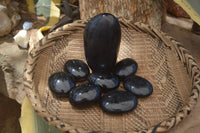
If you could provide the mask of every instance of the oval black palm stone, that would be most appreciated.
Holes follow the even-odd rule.
[[[137,100],[133,94],[129,92],[125,91],[112,91],[110,92],[109,92],[103,95],[100,103],[100,107],[106,112],[111,113],[123,113],[128,112],[134,109],[135,107],[136,109],[137,104]]]
[[[63,96],[68,94],[71,89],[75,86],[75,84],[72,78],[63,72],[57,72],[59,73],[55,73],[50,76],[48,82],[50,90],[56,94],[60,95],[64,95]]]
[[[89,75],[88,80],[91,84],[93,84],[97,85],[101,87],[103,91],[107,91],[115,89],[119,87],[119,81],[117,77],[113,75],[109,74],[93,73]]]
[[[107,13],[103,13],[96,16],[91,19],[87,24],[85,28],[84,35],[84,43],[85,55],[87,62],[87,63],[92,70],[93,72],[104,73],[110,73],[113,69],[116,62],[117,57],[119,49],[121,37],[121,31],[119,23],[117,18],[116,18],[111,14]]]
[[[134,60],[130,58],[125,58],[127,59],[124,59],[117,63],[115,67],[114,74],[119,77],[120,80],[123,80],[124,78],[133,74],[136,73],[138,66],[138,64]]]
[[[134,75],[130,75],[132,76],[128,76],[127,79],[126,77],[123,83],[124,88],[132,93],[137,96],[142,97],[146,97],[152,94],[153,90],[153,88],[150,82],[147,80],[141,77]]]
[[[81,60],[75,59],[71,60],[69,60],[65,63],[64,67],[64,70],[67,74],[67,72],[71,74],[73,77],[74,75],[74,77],[76,81],[80,81],[86,79],[89,74],[89,69],[86,63]]]
[[[99,87],[95,85],[92,85],[88,83],[87,83],[80,85],[74,88],[70,91],[69,99],[70,103],[74,106],[78,106],[81,107],[89,105],[98,101],[99,101],[101,95],[101,91]]]

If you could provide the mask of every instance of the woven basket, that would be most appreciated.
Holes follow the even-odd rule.
[[[200,83],[200,70],[193,58],[183,46],[172,38],[162,32],[141,23],[134,23],[125,19],[119,18],[122,31],[122,36],[118,60],[129,57],[134,59],[138,64],[138,70],[136,74],[145,78],[152,83],[154,90],[153,94],[146,98],[142,98],[138,99],[138,105],[136,109],[128,113],[117,115],[108,114],[103,112],[98,105],[96,105],[82,109],[78,109],[71,106],[67,98],[61,98],[55,97],[49,89],[48,84],[48,79],[51,74],[59,71],[63,71],[63,64],[69,59],[80,59],[85,61],[83,38],[83,33],[86,22],[79,20],[67,25],[65,25],[42,39],[29,53],[24,72],[24,84],[27,95],[37,113],[51,124],[63,131],[67,131],[71,133],[100,132],[111,132],[115,133],[119,132],[134,133],[136,132],[145,133],[165,132],[175,126],[188,115],[196,104],[199,95]],[[122,82],[119,88],[123,89]]]

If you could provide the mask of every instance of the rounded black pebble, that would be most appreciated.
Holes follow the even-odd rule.
[[[138,102],[137,101],[137,100],[133,94],[129,92],[125,91],[112,91],[110,92],[109,92],[103,95],[100,103],[100,107],[104,110],[103,111],[110,113],[123,113],[131,111],[136,108]]]
[[[67,73],[71,73],[70,74],[75,77],[73,78],[77,81],[81,81],[85,79],[87,79],[87,77],[89,74],[89,69],[86,63],[81,60],[73,59],[74,60],[69,60],[65,63],[64,67],[64,71]]]
[[[63,72],[57,72],[59,73],[55,73],[50,76],[48,82],[50,90],[56,94],[65,96],[66,95],[68,94],[71,89],[75,86],[75,84],[72,78]]]
[[[129,76],[135,73],[136,73],[138,66],[138,64],[134,60],[130,58],[125,58],[127,59],[124,59],[117,63],[115,67],[114,74],[121,80],[125,79],[125,77]]]
[[[82,107],[87,106],[98,101],[99,101],[99,100],[101,96],[101,91],[99,87],[95,85],[92,85],[88,83],[83,83],[85,84],[82,84],[74,88],[70,91],[69,99],[70,103],[74,106],[77,106]]]
[[[121,30],[118,19],[114,16],[108,13],[104,13],[102,14],[97,15],[90,20],[87,24],[84,31],[84,42],[85,56],[88,64],[92,70],[93,72],[102,73],[109,73],[113,70],[116,63],[116,61],[119,49],[121,38]]]
[[[152,94],[153,90],[153,88],[150,82],[147,80],[141,77],[134,75],[130,75],[132,76],[128,76],[127,79],[126,77],[123,83],[124,88],[132,93],[137,96],[142,97],[146,97]]]
[[[101,74],[97,73],[93,73],[89,75],[88,80],[91,84],[94,84],[100,86],[103,91],[107,91],[115,89],[119,87],[119,81],[117,77],[113,75],[109,74]]]

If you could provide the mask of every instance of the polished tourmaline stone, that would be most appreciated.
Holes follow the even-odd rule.
[[[134,109],[135,107],[136,109],[137,104],[137,100],[133,94],[129,92],[125,91],[113,91],[109,92],[103,95],[102,99],[101,100],[100,106],[105,112],[114,113],[123,113],[128,112]]]
[[[125,58],[127,59],[124,59],[117,63],[115,67],[114,73],[117,77],[118,76],[119,79],[122,80],[126,77],[131,75],[132,74],[136,73],[138,66],[138,64],[134,60],[130,58]]]
[[[153,90],[153,88],[150,82],[147,80],[139,76],[133,75],[130,76],[126,78],[125,79],[123,83],[124,88],[132,93],[137,96],[142,97],[146,97],[152,94]]]
[[[119,49],[121,37],[121,31],[118,19],[111,14],[107,13],[102,13],[92,18],[87,24],[84,31],[84,43],[85,55],[87,62],[87,63],[92,70],[93,72],[104,73],[109,73],[113,70],[116,63],[116,61]]]
[[[98,101],[99,101],[99,100],[101,96],[101,91],[99,87],[95,85],[92,85],[88,83],[83,83],[85,84],[82,84],[74,88],[70,91],[69,99],[70,103],[74,106],[79,106],[84,107],[82,106],[87,106]]]
[[[65,63],[64,67],[64,71],[67,73],[69,73],[73,76],[76,81],[80,81],[86,79],[87,79],[87,77],[89,74],[89,69],[86,63],[81,60],[73,59],[74,60],[69,60]]]
[[[72,78],[65,73],[63,72],[57,72],[50,76],[48,81],[49,87],[53,93],[54,92],[55,94],[62,95],[63,95],[63,96],[69,93],[69,92],[75,85],[75,84]]]
[[[101,74],[97,73],[93,73],[89,75],[88,79],[91,84],[93,84],[97,85],[101,87],[103,91],[107,91],[115,89],[119,87],[119,81],[117,77],[113,75],[109,74]]]

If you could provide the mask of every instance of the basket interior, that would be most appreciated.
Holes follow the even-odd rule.
[[[50,114],[75,127],[82,128],[89,131],[105,131],[109,132],[132,131],[136,131],[149,128],[168,118],[173,116],[186,104],[192,88],[192,82],[183,63],[179,59],[174,49],[168,47],[161,41],[145,33],[136,31],[137,30],[126,28],[122,28],[122,35],[120,49],[117,61],[119,61],[124,58],[133,58],[138,64],[138,70],[136,74],[149,80],[152,84],[154,89],[152,95],[146,98],[139,98],[137,108],[131,112],[119,115],[113,115],[105,113],[100,109],[99,105],[96,105],[82,109],[78,109],[71,106],[67,98],[61,98],[57,97],[49,90],[48,83],[48,79],[50,75],[56,72],[63,71],[64,63],[69,59],[80,59],[85,61],[83,38],[83,30],[73,31],[73,33],[68,36],[64,36],[62,38],[52,42],[51,46],[44,49],[39,55],[36,62],[37,64],[34,69],[34,76],[33,80],[34,84],[34,92],[39,98],[41,103],[41,107],[45,109]],[[123,89],[122,82],[119,89]]]

